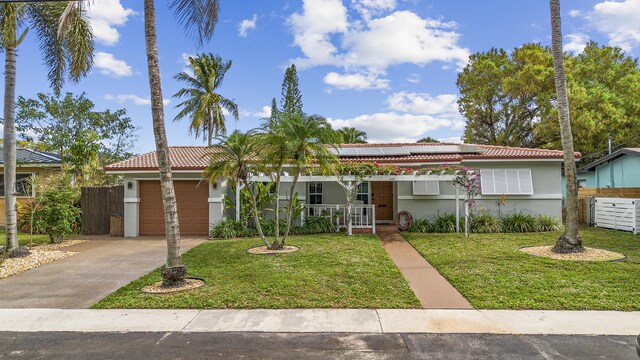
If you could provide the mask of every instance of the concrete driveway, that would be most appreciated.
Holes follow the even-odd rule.
[[[125,238],[91,237],[90,241],[63,249],[79,253],[61,260],[0,280],[0,308],[88,308],[110,293],[162,265],[166,260],[166,242],[164,238],[156,237]],[[204,242],[205,238],[190,238],[184,237],[181,244],[184,252]]]

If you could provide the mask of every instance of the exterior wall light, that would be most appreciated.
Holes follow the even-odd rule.
[[[133,188],[133,184],[130,180],[127,184],[127,189],[131,190]]]

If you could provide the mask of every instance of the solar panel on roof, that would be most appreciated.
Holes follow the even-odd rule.
[[[416,154],[448,154],[452,153],[456,154],[463,153],[481,153],[482,149],[472,145],[434,145],[430,146],[429,145],[425,146],[412,146],[407,148],[411,153]]]
[[[362,147],[360,148],[355,148],[359,156],[377,156],[384,155],[381,149],[376,147]]]
[[[399,146],[401,147],[382,147],[380,148],[383,154],[387,156],[406,156],[411,155],[410,151],[407,148]]]
[[[358,154],[355,148],[338,148],[338,154],[341,156],[357,156]]]

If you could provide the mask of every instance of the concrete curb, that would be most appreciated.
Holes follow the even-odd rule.
[[[241,310],[96,310],[74,309],[0,309],[0,332],[144,332],[276,332],[309,333],[467,333],[550,335],[640,335],[640,312],[594,311],[581,311],[439,310],[426,309],[404,310],[385,309],[377,310],[361,309]]]

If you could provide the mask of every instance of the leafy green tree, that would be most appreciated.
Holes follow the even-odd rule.
[[[177,81],[185,83],[187,87],[178,91],[174,96],[179,99],[186,98],[186,100],[178,104],[175,108],[182,108],[173,121],[188,117],[191,122],[189,126],[190,132],[195,133],[196,139],[202,133],[207,140],[209,146],[211,146],[213,137],[226,132],[225,116],[223,110],[227,110],[238,121],[238,106],[234,101],[227,98],[217,92],[222,84],[225,75],[232,65],[231,61],[223,61],[220,56],[209,53],[188,58],[189,66],[193,73],[181,72],[174,76]]]
[[[167,262],[162,271],[163,286],[174,286],[183,284],[186,278],[187,270],[182,261],[180,249],[180,235],[176,201],[170,162],[165,123],[161,76],[159,65],[155,9],[155,0],[144,0],[144,23],[145,43],[151,99],[151,106],[152,120],[159,172],[165,219],[165,230],[167,242]],[[189,34],[193,36],[200,46],[212,37],[218,19],[219,5],[218,0],[172,0],[169,4],[178,20]]]
[[[293,64],[287,68],[285,72],[285,76],[283,81],[281,95],[282,112],[292,115],[296,114],[301,116],[303,113],[303,106],[301,93],[299,89],[299,83],[295,64]]]
[[[468,142],[515,146],[526,146],[562,149],[551,49],[535,44],[527,44],[515,49],[509,56],[504,50],[494,49],[486,53],[473,54],[471,62],[458,77],[458,85],[462,95],[459,101],[459,109],[467,119],[464,139]],[[619,47],[601,46],[594,42],[589,42],[582,53],[576,55],[568,53],[564,55],[571,120],[575,150],[586,155],[584,160],[589,161],[603,155],[607,149],[607,137],[611,137],[614,144],[628,146],[640,146],[640,124],[637,120],[640,116],[640,72],[638,60],[627,55]]]
[[[552,36],[552,51],[554,62],[554,73],[560,131],[564,162],[564,169],[566,181],[566,211],[565,232],[557,240],[556,244],[553,248],[553,252],[560,253],[575,253],[583,251],[582,242],[579,236],[578,215],[578,197],[577,174],[571,127],[569,101],[567,93],[567,84],[565,72],[562,39],[560,4],[559,0],[550,0],[550,5]]]
[[[16,196],[14,191],[16,180],[16,143],[15,112],[16,61],[17,49],[26,37],[30,29],[34,29],[43,55],[44,64],[48,71],[48,79],[55,92],[59,92],[67,76],[72,82],[77,82],[88,73],[93,63],[93,51],[94,47],[93,36],[89,23],[83,1],[60,1],[56,2],[4,2],[0,4],[0,48],[5,54],[4,133],[3,139],[4,177],[5,194],[6,232],[6,250],[10,252],[18,248],[17,231]]]
[[[417,143],[440,143],[440,141],[432,137],[428,136],[417,141]]]
[[[460,111],[467,119],[464,137],[465,142],[483,144],[489,144],[509,146],[525,146],[534,147],[539,145],[533,134],[533,128],[543,110],[539,104],[542,99],[548,99],[553,85],[553,72],[552,61],[549,50],[537,44],[527,44],[514,50],[510,55],[503,49],[492,49],[486,52],[473,54],[470,58],[470,62],[458,76],[457,84],[461,94],[458,104]]]
[[[627,56],[621,48],[607,46],[600,46],[594,42],[589,42],[582,53],[575,56],[565,56],[566,64],[568,93],[573,137],[575,149],[585,155],[584,162],[592,161],[606,154],[609,136],[615,144],[631,147],[640,145],[640,120],[640,70],[638,66],[638,59]],[[557,149],[562,148],[557,106],[549,106],[534,129],[536,137],[540,139],[543,147]]]
[[[61,243],[64,239],[65,235],[71,234],[78,230],[81,211],[79,205],[79,192],[70,185],[70,179],[66,180],[46,190],[42,194],[36,195],[40,197],[39,202],[40,207],[33,215],[36,223],[33,225],[49,236],[51,243]]]
[[[354,127],[347,127],[336,130],[340,138],[340,143],[346,144],[367,143],[367,136],[366,132],[359,130]]]
[[[127,158],[133,155],[130,151],[135,147],[138,137],[137,133],[138,129],[127,115],[125,109],[98,111],[94,110],[95,104],[83,94],[77,95],[67,92],[64,96],[39,93],[36,99],[27,99],[23,97],[18,97],[16,119],[16,123],[19,136],[27,142],[33,143],[32,147],[37,150],[54,152],[60,154],[65,165],[72,169],[76,176],[85,177],[82,170],[85,164],[96,164],[97,167]]]

